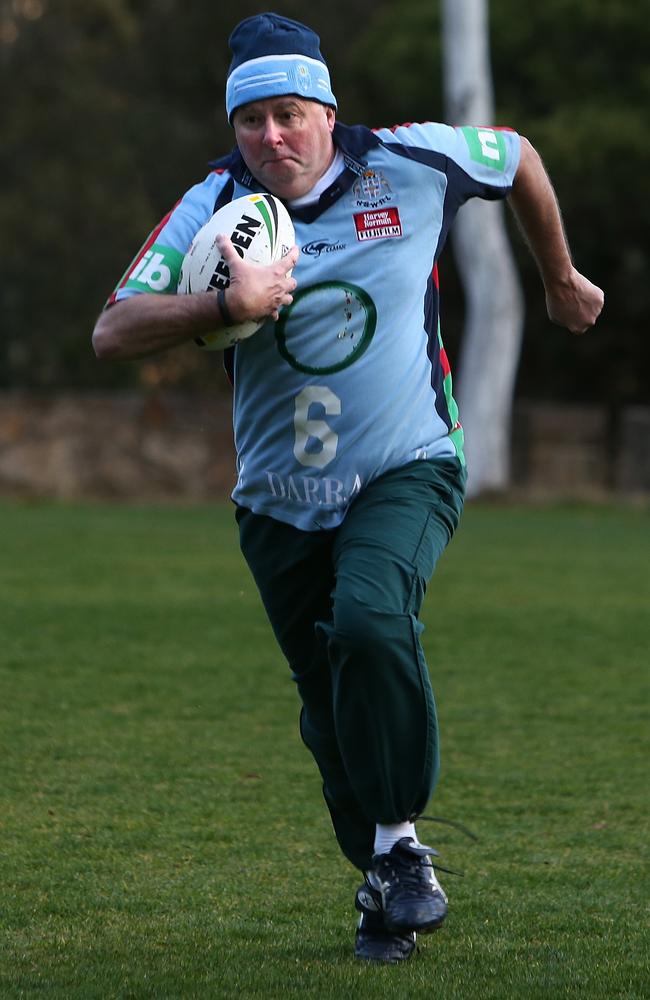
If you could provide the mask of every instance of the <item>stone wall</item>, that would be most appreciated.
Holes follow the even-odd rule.
[[[518,402],[515,408],[512,450],[512,475],[514,487],[533,498],[548,497],[584,499],[613,498],[650,500],[650,407],[631,407],[614,416],[603,407],[570,404]]]
[[[64,394],[48,397],[19,393],[0,394],[0,495],[47,497],[65,500],[103,499],[157,501],[207,500],[227,496],[235,480],[230,399],[140,393]]]
[[[229,396],[188,396],[158,393],[109,393],[42,395],[8,392],[0,395],[0,495],[68,500],[107,499],[153,501],[207,501],[228,496],[234,482],[234,453],[231,428],[231,402]],[[610,497],[650,499],[650,407],[629,408],[615,424],[604,408],[521,402],[515,408],[512,461],[513,491],[518,498],[547,499],[606,499]]]

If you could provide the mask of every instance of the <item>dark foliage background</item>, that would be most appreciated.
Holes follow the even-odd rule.
[[[165,384],[188,388],[214,384],[220,361],[190,347],[141,365],[107,366],[95,362],[89,337],[97,313],[151,228],[191,184],[205,176],[207,161],[231,147],[232,133],[225,121],[222,98],[228,61],[227,36],[238,19],[269,8],[267,4],[240,2],[236,11],[202,0],[0,0],[1,147],[0,230],[4,260],[0,273],[0,386],[41,388]],[[650,173],[650,0],[551,0],[522,7],[518,0],[491,0],[491,32],[497,120],[527,135],[541,152],[558,191],[577,266],[606,289],[606,309],[595,332],[576,339],[551,326],[545,318],[543,292],[532,263],[514,225],[512,232],[528,303],[527,326],[517,392],[525,397],[602,401],[612,408],[649,399],[650,345],[646,330],[650,304],[650,199],[647,192]],[[344,121],[374,125],[442,117],[439,4],[404,0],[400,4],[334,0],[317,7],[277,0],[273,9],[311,24],[320,34]],[[445,338],[453,359],[462,331],[462,298],[449,252],[442,265]]]

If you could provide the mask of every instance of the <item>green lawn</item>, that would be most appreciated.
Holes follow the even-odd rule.
[[[471,506],[429,592],[424,639],[436,690],[443,736],[443,773],[430,812],[463,821],[481,837],[476,845],[445,827],[420,826],[422,839],[435,839],[444,861],[467,875],[442,879],[451,899],[449,920],[404,967],[367,967],[352,960],[354,871],[338,856],[313,764],[297,735],[298,700],[240,556],[229,507],[168,508],[4,504],[0,516],[0,998],[98,998],[436,998],[578,998],[606,1000],[648,997],[648,664],[650,660],[650,514],[628,509]]]

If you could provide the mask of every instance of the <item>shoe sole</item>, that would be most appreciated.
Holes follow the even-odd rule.
[[[422,934],[429,934],[440,928],[444,924],[447,914],[436,920],[422,925],[399,925],[389,922],[385,919],[386,930],[396,933],[402,933],[410,931]]]
[[[360,953],[355,950],[354,956],[356,960],[384,964],[399,964],[410,959],[417,949],[416,941],[414,940],[409,948],[398,954],[394,952],[390,956],[385,953],[382,955],[378,946],[376,954],[366,953],[367,954]]]
[[[402,963],[411,959],[416,949],[413,949],[413,951],[398,958],[383,958],[372,956],[355,955],[355,960],[380,965],[397,965]]]

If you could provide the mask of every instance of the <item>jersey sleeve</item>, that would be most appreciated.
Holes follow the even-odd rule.
[[[454,127],[438,123],[423,123],[398,126],[392,130],[384,129],[377,133],[385,144],[394,148],[399,145],[403,147],[403,153],[442,169],[458,187],[465,188],[464,195],[460,200],[475,196],[491,199],[505,197],[511,189],[519,163],[520,153],[520,135],[510,129],[487,126],[464,126]]]
[[[150,233],[106,302],[107,307],[118,301],[140,293],[175,294],[183,259],[196,233],[213,215],[218,197],[229,176],[220,170],[209,174],[206,179],[190,188]]]

